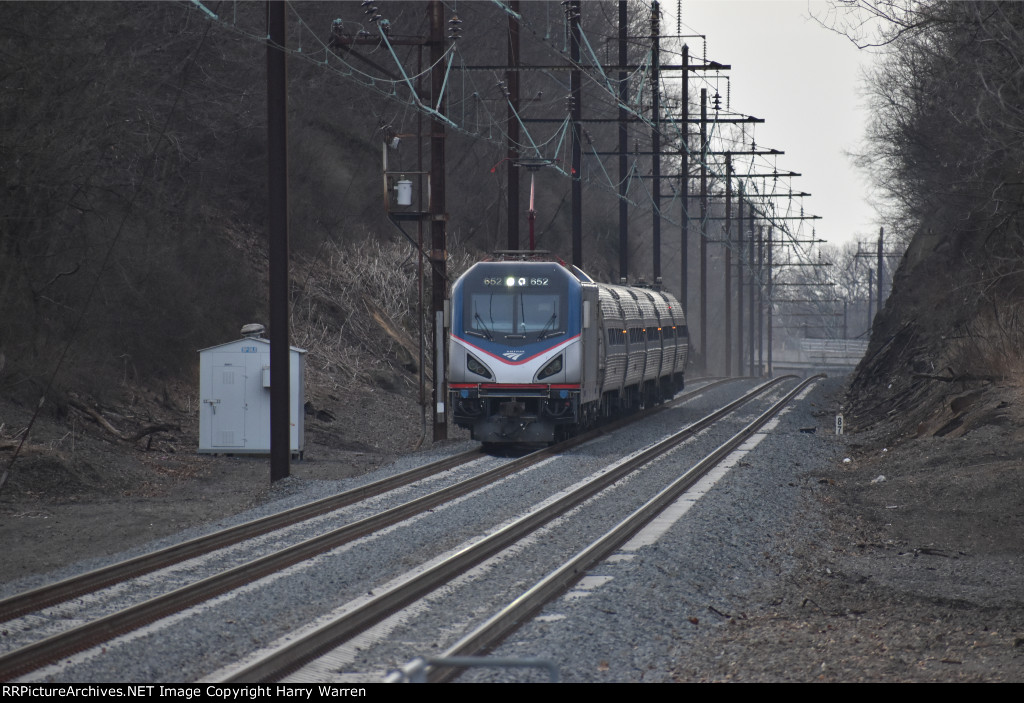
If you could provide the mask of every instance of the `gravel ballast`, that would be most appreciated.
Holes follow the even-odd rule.
[[[552,658],[567,681],[869,681],[1022,680],[1024,676],[1024,610],[1021,606],[1021,475],[1012,457],[1003,457],[1020,428],[985,428],[958,440],[910,440],[893,447],[875,435],[835,436],[832,430],[841,380],[830,379],[818,385],[779,420],[777,432],[764,438],[654,543],[595,567],[571,596],[558,599],[507,640],[495,654]],[[178,681],[198,679],[309,621],[356,593],[364,563],[391,562],[391,571],[374,570],[374,584],[423,560],[381,555],[378,543],[343,548],[334,562],[298,567],[278,580],[284,591],[259,586],[194,613],[63,671],[59,681]],[[380,647],[383,658],[359,660],[330,674],[335,680],[364,680],[421,653],[435,654],[546,573],[549,567],[524,551],[493,566],[495,576],[521,561],[531,566],[497,590],[498,580],[465,586],[477,592],[500,590],[494,601],[468,601],[396,626],[397,637]],[[580,448],[573,459],[531,472],[532,484],[502,483],[492,494],[513,511],[552,491],[591,470],[615,445],[650,443],[670,425],[695,419],[720,398],[708,398],[666,418]],[[430,460],[421,452],[359,477],[332,481],[322,475],[297,476],[275,486],[257,507],[218,522],[224,525],[285,508]],[[444,521],[429,515],[395,537],[440,542],[435,551],[457,546],[466,536],[444,535]],[[550,552],[571,555],[605,528],[596,522],[570,534],[555,528],[535,541],[558,546]],[[657,472],[675,473],[689,458],[678,451],[642,478],[634,477],[609,494],[644,493]],[[469,681],[546,680],[541,672],[487,668],[463,675]],[[42,575],[3,584],[6,594],[51,576]],[[426,454],[434,457],[463,450],[468,443],[450,443]],[[105,561],[99,557],[60,570],[63,575]],[[610,503],[595,503],[597,513],[614,513]],[[453,591],[455,603],[470,591]],[[157,543],[131,548],[133,554]],[[190,529],[188,536],[213,528]]]

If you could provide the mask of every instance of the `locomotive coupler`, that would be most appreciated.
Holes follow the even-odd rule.
[[[509,417],[519,417],[525,412],[526,408],[525,403],[517,401],[509,401],[500,403],[499,408],[499,412],[502,416]]]

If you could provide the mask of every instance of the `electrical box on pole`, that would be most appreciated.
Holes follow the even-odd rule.
[[[432,308],[435,357],[435,370],[433,396],[435,412],[433,427],[433,440],[437,441],[447,439],[446,376],[447,369],[446,356],[447,347],[444,320],[444,308],[447,297],[446,252],[446,228],[447,220],[445,194],[445,122],[441,119],[445,112],[445,103],[442,97],[445,75],[442,69],[446,44],[443,5],[439,0],[431,0],[428,9],[430,20],[431,102],[438,114],[431,119],[430,217],[431,221]]]

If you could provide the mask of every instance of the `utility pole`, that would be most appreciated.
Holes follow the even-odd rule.
[[[700,251],[700,289],[701,305],[700,338],[701,361],[706,371],[707,367],[707,236],[708,199],[707,168],[708,145],[707,136],[707,88],[701,88],[700,99],[700,135],[701,149],[700,172],[700,196],[701,228]]]
[[[731,264],[731,232],[732,200],[732,159],[731,154],[726,154],[726,196],[724,269],[725,277],[725,375],[730,378],[732,374],[732,277]]]
[[[877,270],[878,274],[877,289],[878,312],[880,313],[882,308],[883,294],[883,278],[884,266],[883,255],[884,257],[883,247],[884,227],[880,227],[877,250]]]
[[[445,124],[437,115],[431,121],[430,216],[431,220],[432,300],[435,373],[433,395],[435,411],[433,427],[433,441],[447,440],[446,365],[447,349],[444,324],[444,306],[447,294],[446,258],[445,151]],[[442,69],[445,50],[445,32],[442,1],[432,0],[428,6],[430,28],[431,103],[441,116],[445,114],[445,105],[441,98],[445,75]]]
[[[679,299],[683,307],[684,315],[689,315],[688,292],[688,264],[689,212],[689,96],[688,76],[689,72],[689,46],[685,43],[682,48],[682,136],[680,149],[682,209],[681,226],[681,258],[680,267],[681,271]]]
[[[571,185],[572,235],[572,264],[578,267],[583,267],[582,240],[582,188],[581,165],[581,142],[580,137],[582,113],[581,75],[579,70],[581,37],[580,22],[580,0],[569,0],[566,10],[570,29],[570,58],[574,68],[570,73],[570,83],[572,130],[571,158],[572,162]]]
[[[862,252],[858,243],[858,251],[854,258],[876,259],[876,267],[873,269],[869,267],[867,281],[868,300],[867,319],[867,328],[869,333],[873,325],[873,319],[882,311],[885,258],[900,258],[900,254],[884,252],[884,227],[880,227],[876,252],[872,253],[870,249]],[[872,307],[876,308],[873,316]]]
[[[424,192],[421,178],[417,193],[417,212],[421,214],[417,219],[417,302],[418,360],[418,368],[419,401],[421,412],[421,437],[425,439],[428,413],[426,393],[427,342],[425,332],[425,278],[424,274],[425,254],[425,223],[422,214],[425,211]],[[418,174],[424,174],[424,157],[423,140],[424,132],[422,111],[417,111],[416,128],[416,153]],[[423,44],[417,46],[417,74],[416,89],[418,94],[423,94]]]
[[[769,378],[773,377],[773,318],[772,311],[774,295],[773,284],[773,227],[769,226],[768,238],[766,242],[767,246],[767,343],[768,350],[767,357],[767,373]]]
[[[290,473],[291,434],[290,401],[290,344],[288,306],[288,273],[289,253],[288,230],[287,117],[287,63],[284,49],[286,42],[286,10],[284,1],[274,0],[267,3],[267,105],[268,161],[269,296],[271,387],[270,477],[272,482],[288,477]]]
[[[758,374],[751,376],[759,376],[764,374],[765,362],[765,299],[764,276],[765,250],[765,225],[758,225]]]
[[[874,289],[871,284],[875,273],[874,269],[869,267],[868,286],[869,297],[868,302],[868,310],[867,329],[870,334],[873,324],[872,308],[873,304],[873,295]]]
[[[755,279],[755,255],[754,222],[754,211],[752,205],[750,208],[748,248],[748,263],[747,274],[750,284],[748,301],[749,359],[749,377],[755,377],[755,293],[757,281]]]
[[[661,252],[661,174],[660,115],[660,8],[658,0],[654,0],[651,5],[652,58],[651,63],[652,114],[651,119],[652,123],[653,179],[652,191],[653,205],[652,220],[653,284],[660,284],[661,272],[660,256]]]
[[[743,215],[744,203],[744,193],[743,182],[742,179],[739,183],[737,237],[737,316],[737,374],[743,376],[744,330],[743,292],[744,286],[743,258],[744,248],[744,219]]]
[[[628,61],[628,0],[619,0],[619,65],[600,66],[580,61],[580,0],[564,0],[569,36],[570,60],[567,65],[532,65],[518,70],[569,71],[570,94],[567,99],[571,131],[571,155],[573,264],[582,265],[582,169],[580,142],[582,126],[589,123],[605,123],[613,121],[605,118],[582,118],[580,69],[599,68],[607,74],[618,71],[619,91],[619,111],[617,117],[619,136],[618,151],[594,151],[595,156],[617,155],[619,159],[619,278],[626,278],[629,273],[628,250],[628,126],[630,122],[645,122],[644,118],[623,107],[628,105],[628,76],[649,66],[631,65]],[[676,178],[681,176],[661,174],[660,126],[683,123],[684,128],[702,121],[689,117],[688,92],[688,74],[692,71],[728,71],[731,66],[712,61],[690,65],[689,48],[685,46],[683,64],[662,63],[660,48],[660,16],[659,3],[654,3],[652,10],[652,94],[657,104],[652,109],[656,126],[651,135],[658,147],[642,154],[654,156],[651,176],[635,174],[635,178]],[[684,75],[683,117],[666,117],[661,112],[660,75],[667,70],[681,70]],[[685,205],[683,254],[681,258],[681,302],[688,313],[688,278],[689,200],[689,165],[688,145],[684,139],[679,152],[685,163],[686,175],[682,175]],[[655,204],[653,226],[655,278],[661,277],[660,253],[660,200],[664,197],[659,187],[653,187]],[[760,118],[745,116],[736,118],[716,118],[716,124],[748,124],[765,122]],[[549,117],[521,117],[521,123],[560,123],[565,119]],[[464,66],[462,70],[483,71],[508,70],[505,66],[477,65]],[[707,118],[705,110],[702,123],[703,147],[707,149]]]
[[[628,128],[629,112],[625,106],[628,105],[628,73],[624,70],[619,71],[618,145],[619,167],[619,280],[626,280],[628,276],[628,222],[629,204],[627,199],[628,191],[627,175],[628,171]],[[620,67],[627,65],[628,31],[628,23],[627,0],[619,0],[618,11],[618,55]]]
[[[518,145],[520,138],[520,127],[517,115],[520,107],[519,82],[520,50],[519,29],[519,20],[520,0],[509,1],[507,56],[509,69],[506,73],[506,83],[509,93],[509,103],[507,111],[507,164],[506,162],[508,187],[507,204],[507,248],[514,251],[519,249],[519,213],[520,205],[519,190]]]

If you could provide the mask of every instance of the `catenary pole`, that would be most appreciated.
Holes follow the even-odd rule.
[[[748,300],[748,331],[749,345],[748,349],[749,367],[749,377],[755,377],[755,300],[756,281],[754,277],[755,273],[755,255],[754,212],[753,207],[749,207],[749,237],[747,238],[748,256],[747,277],[750,282]]]
[[[520,53],[519,22],[520,0],[509,0],[507,56],[509,69],[506,73],[506,80],[509,93],[509,105],[507,111],[507,184],[508,189],[507,200],[507,249],[512,250],[519,250],[519,211],[520,207],[519,188],[518,145],[520,138],[520,126],[518,116],[520,105],[519,77]]]
[[[707,88],[701,88],[700,99],[700,138],[701,146],[700,169],[700,212],[701,216],[700,241],[700,342],[701,363],[707,371],[707,245],[708,235],[707,231],[708,203],[707,160],[708,156],[707,129]]]
[[[744,237],[744,185],[741,179],[738,185],[739,190],[738,197],[737,242],[737,254],[736,258],[737,274],[736,286],[737,292],[737,374],[742,377],[744,373],[743,357],[744,353],[744,263],[743,259],[745,242]]]
[[[619,180],[619,280],[628,280],[628,235],[629,231],[628,220],[629,212],[627,175],[628,171],[628,124],[630,115],[628,108],[628,73],[623,70],[618,73],[619,85],[618,134]],[[619,64],[625,67],[627,60],[628,36],[628,0],[619,0],[618,9],[618,46]]]
[[[757,288],[758,292],[758,372],[755,376],[760,376],[764,374],[764,326],[765,304],[764,267],[764,226],[759,224],[758,233],[758,262],[757,260],[758,271],[757,278],[758,284]]]
[[[652,249],[653,257],[652,266],[653,284],[659,284],[661,276],[661,181],[660,126],[660,4],[655,0],[651,5],[651,76],[652,110],[651,118],[652,126],[652,169],[653,173],[652,194],[653,207],[652,218]]]
[[[432,302],[435,375],[433,394],[434,407],[433,440],[438,441],[447,439],[446,374],[446,345],[444,322],[444,305],[447,293],[446,258],[445,165],[445,125],[438,115],[431,118],[430,208],[432,277]],[[445,49],[445,33],[443,15],[443,4],[438,0],[432,0],[427,7],[430,26],[431,102],[441,117],[446,113],[444,101],[438,103],[444,84],[443,60]]]
[[[767,316],[766,324],[767,330],[767,373],[769,378],[773,377],[774,373],[773,366],[773,305],[774,301],[773,278],[773,226],[769,226],[768,237],[766,241],[767,251]]]
[[[572,161],[571,188],[572,232],[572,263],[578,267],[583,267],[582,240],[582,214],[581,133],[582,105],[581,72],[577,67],[580,62],[581,29],[580,24],[580,0],[570,0],[567,9],[570,32],[570,58],[574,67],[570,74],[570,82],[572,129],[571,157]]]
[[[725,211],[724,276],[725,280],[724,293],[725,323],[725,377],[732,377],[732,271],[731,267],[732,237],[732,182],[733,170],[731,154],[726,154]]]
[[[882,309],[883,293],[884,254],[883,249],[884,227],[880,227],[877,250],[877,309],[880,313]]]
[[[685,315],[689,315],[688,292],[688,253],[690,208],[689,187],[689,96],[688,74],[689,48],[685,43],[682,48],[683,53],[682,88],[682,138],[680,142],[681,181],[682,206],[681,229],[680,294],[679,298]]]

